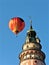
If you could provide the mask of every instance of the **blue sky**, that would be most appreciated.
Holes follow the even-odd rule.
[[[36,32],[38,37],[40,38],[42,47],[42,51],[46,54],[46,60],[45,58],[46,65],[48,65],[49,63],[48,58],[49,60],[49,42],[48,44],[49,40],[49,18],[48,20],[49,16],[49,11],[48,13],[49,8],[48,10],[49,6],[48,3],[49,5],[48,0],[0,0],[0,65],[19,65],[20,60],[19,59],[19,55],[22,50],[22,45],[24,44],[26,37],[27,30],[28,30],[30,25],[29,20],[30,22],[29,16],[31,16],[33,22],[32,23],[33,27]],[[24,19],[26,27],[25,25],[25,27],[23,31],[19,33],[17,37],[16,36],[16,35],[11,32],[8,26],[9,20],[14,17],[17,17],[18,16]]]

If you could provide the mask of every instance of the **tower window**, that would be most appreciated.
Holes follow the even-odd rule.
[[[26,56],[24,56],[24,59],[26,59]]]
[[[32,57],[30,58],[34,58],[34,54],[30,56]]]
[[[34,62],[37,63],[37,61]]]
[[[28,44],[27,47],[28,48],[29,48]]]
[[[30,54],[29,55],[28,53],[27,58],[30,58]]]
[[[33,65],[38,65],[38,61],[36,60],[34,60]]]

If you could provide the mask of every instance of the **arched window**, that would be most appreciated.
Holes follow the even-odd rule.
[[[27,58],[25,54],[24,59],[26,59]]]
[[[38,61],[36,60],[34,60],[33,65],[38,65]]]
[[[30,58],[30,54],[27,54],[27,58]]]

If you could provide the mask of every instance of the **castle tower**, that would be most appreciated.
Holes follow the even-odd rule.
[[[42,47],[40,43],[40,40],[37,36],[35,31],[33,30],[32,25],[32,20],[31,23],[30,28],[27,32],[26,40],[22,48],[23,51],[21,52],[19,57],[20,59],[20,65],[45,65],[45,54],[41,51]]]

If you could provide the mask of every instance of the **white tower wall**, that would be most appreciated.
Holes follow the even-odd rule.
[[[26,60],[20,63],[20,65],[45,65],[42,61],[34,59],[29,59],[27,60]]]

